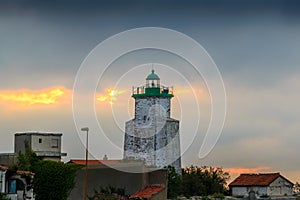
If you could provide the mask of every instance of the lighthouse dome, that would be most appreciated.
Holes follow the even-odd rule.
[[[146,80],[160,80],[159,76],[153,72],[155,71],[153,70],[152,69],[152,73],[147,76]]]

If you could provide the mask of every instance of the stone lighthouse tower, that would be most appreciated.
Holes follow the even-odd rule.
[[[171,118],[170,115],[170,103],[173,96],[173,88],[167,87],[161,85],[159,76],[153,72],[147,76],[145,86],[133,87],[132,96],[135,100],[135,112],[134,119],[126,122],[125,127],[124,154],[124,159],[129,158],[133,159],[144,160],[147,165],[155,166],[161,168],[169,165],[174,166],[177,172],[181,174],[180,136],[179,138],[179,121]]]

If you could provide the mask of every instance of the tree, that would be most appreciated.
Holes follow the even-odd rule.
[[[169,199],[171,199],[176,198],[180,193],[181,195],[181,186],[182,182],[181,179],[181,175],[177,174],[175,168],[171,166],[168,166],[168,189],[167,194]]]
[[[0,200],[11,200],[5,197],[6,195],[5,194],[0,192]]]
[[[183,169],[182,172],[182,192],[184,196],[188,197],[198,195],[206,195],[205,187],[203,182],[202,173],[201,169],[197,167],[191,166],[191,167]]]
[[[222,168],[216,167],[208,167],[204,166],[202,167],[192,166],[187,168],[183,169],[182,178],[182,191],[185,196],[192,196],[197,195],[204,196],[216,194],[223,194],[227,191],[226,186],[226,184],[230,177],[228,172],[224,172]]]
[[[300,184],[297,182],[296,182],[293,187],[293,191],[295,194],[299,194],[300,192]]]
[[[25,147],[25,151],[24,154],[20,152],[18,152],[17,165],[18,170],[32,171],[32,166],[37,162],[40,160],[36,154],[29,146],[29,144],[27,140],[25,140],[24,143]]]
[[[50,161],[44,160],[39,159],[37,156],[30,148],[27,141],[24,142],[25,150],[24,154],[19,151],[17,165],[18,170],[24,170],[33,172],[35,175],[33,180],[33,184],[34,192],[36,195],[36,200],[66,200],[75,184],[75,177],[76,171],[82,167],[81,165],[71,164],[65,164],[61,162]]]
[[[113,186],[110,186],[106,187],[100,187],[100,189],[99,191],[95,189],[94,190],[94,194],[90,197],[87,198],[90,200],[129,200],[129,195],[125,195],[125,188],[118,188]]]
[[[70,192],[75,184],[75,174],[78,169],[82,167],[77,165],[71,164],[65,164],[61,162],[50,161],[46,160],[41,160],[36,163],[33,167],[33,172],[34,170],[35,176],[33,182],[33,187],[36,194],[36,200],[58,200],[56,199],[65,200],[68,198]]]

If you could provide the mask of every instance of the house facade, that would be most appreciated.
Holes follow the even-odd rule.
[[[34,200],[33,190],[32,186],[32,182],[34,175],[32,172],[26,171],[12,171],[8,170],[8,167],[0,165],[0,193],[6,194],[6,198],[13,200],[25,200],[23,199],[30,200]]]
[[[265,173],[263,174],[242,174],[229,184],[229,187],[231,191],[232,196],[248,196],[250,192],[254,192],[256,195],[261,196],[289,196],[293,194],[293,183],[278,173]]]

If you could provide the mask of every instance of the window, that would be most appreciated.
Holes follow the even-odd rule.
[[[51,142],[51,147],[54,148],[58,148],[58,139],[52,139]]]
[[[16,194],[18,190],[19,190],[23,191],[25,188],[25,186],[23,182],[19,179],[9,179],[8,182],[8,193],[12,194]]]
[[[39,143],[42,143],[42,138],[39,138]]]
[[[17,193],[17,181],[14,179],[9,180],[9,181],[8,185],[9,183],[9,188],[8,193],[13,194]]]

